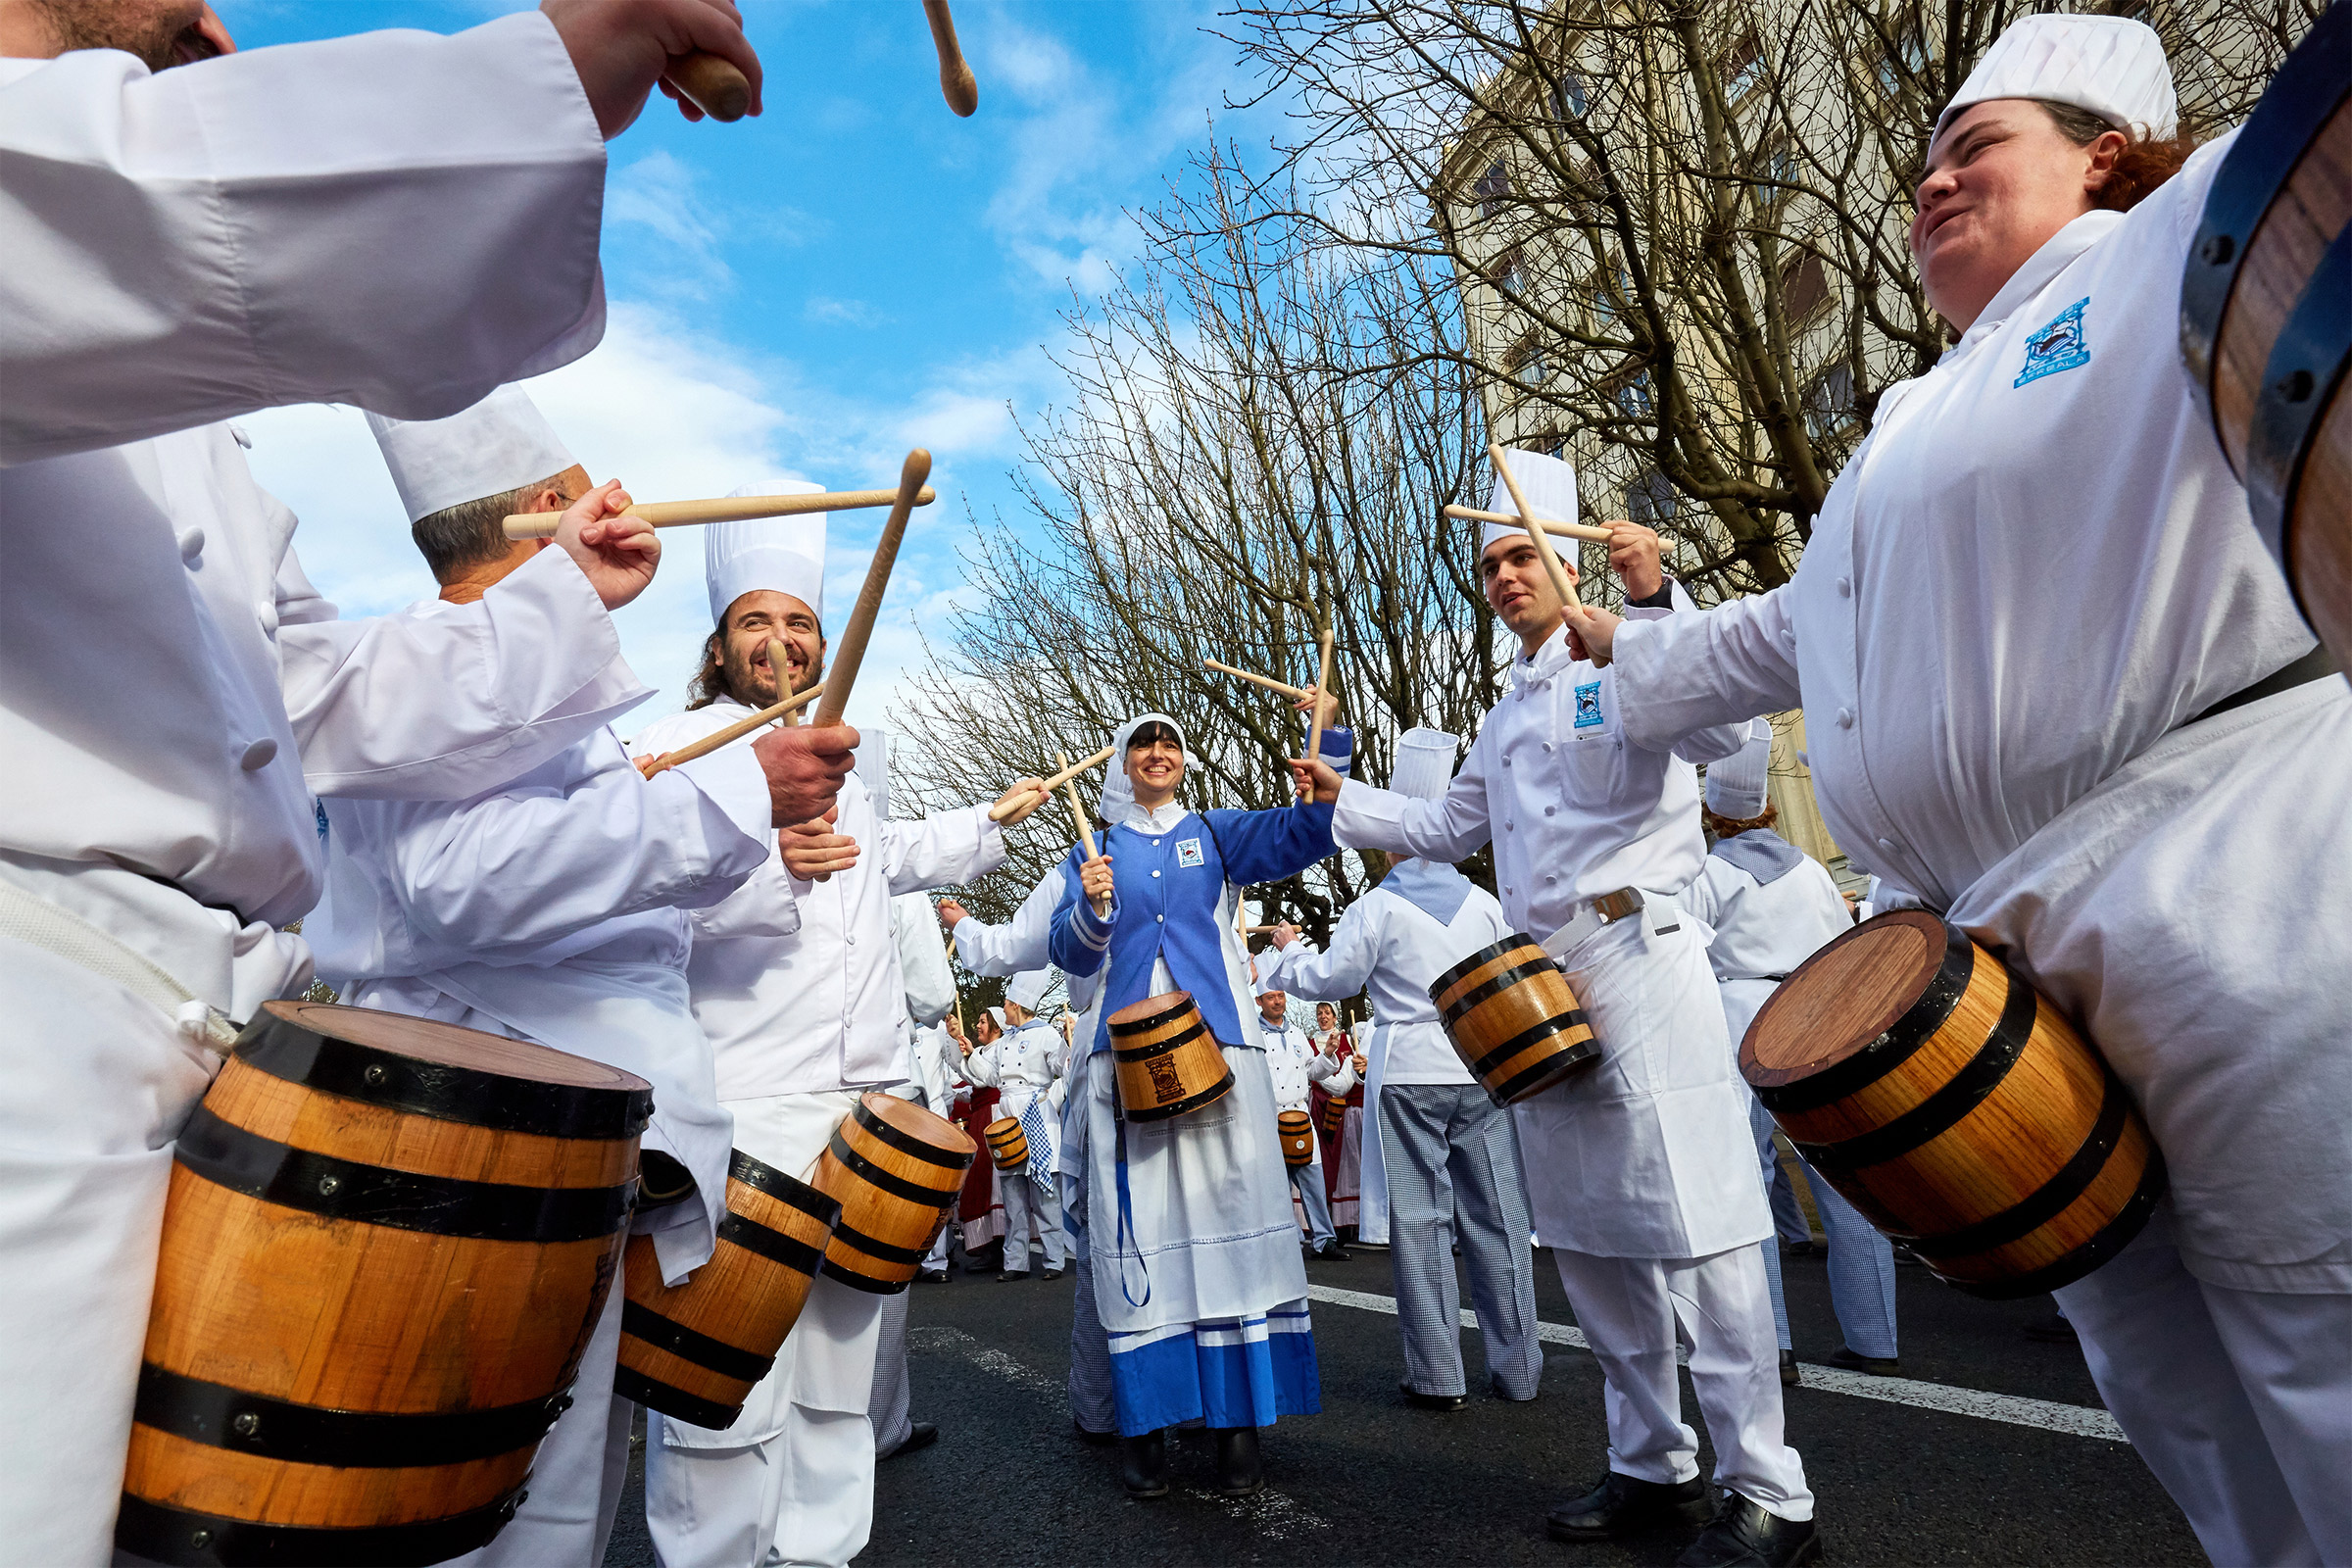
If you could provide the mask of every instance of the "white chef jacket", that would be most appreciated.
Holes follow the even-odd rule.
[[[1295,1024],[1286,1022],[1279,1030],[1268,1024],[1261,1013],[1258,1022],[1277,1110],[1303,1109],[1308,1105],[1310,1085],[1308,1069],[1319,1054],[1305,1032]],[[1266,983],[1261,971],[1261,985]]]
[[[1375,1019],[1373,1048],[1383,1054],[1382,1085],[1475,1083],[1446,1037],[1427,988],[1439,975],[1467,956],[1511,934],[1498,902],[1473,884],[1449,923],[1443,925],[1408,901],[1377,886],[1351,904],[1343,915],[1327,954],[1302,939],[1259,960],[1266,983],[1310,1000],[1336,1000],[1368,990]]]
[[[920,819],[879,819],[864,785],[854,773],[842,783],[835,830],[860,845],[858,865],[821,883],[796,879],[784,868],[779,836],[771,834],[766,859],[737,893],[711,907],[691,912],[694,940],[688,970],[696,1015],[712,1044],[721,1101],[882,1086],[905,1079],[906,989],[891,922],[890,900],[897,895],[970,880],[1004,861],[1003,834],[979,805]],[[752,710],[723,697],[702,709],[659,719],[633,739],[637,756],[672,751],[746,717]],[[730,743],[748,750],[757,734]]]
[[[999,1115],[1020,1119],[1034,1102],[1046,1097],[1066,1070],[1069,1052],[1057,1026],[1034,1019],[1010,1030],[989,1046],[976,1048],[964,1061],[965,1076],[973,1085],[1000,1088]]]
[[[1057,863],[1032,890],[1009,921],[991,925],[968,915],[955,925],[953,936],[957,959],[975,975],[1004,977],[1052,964],[1049,941],[1051,918],[1063,887],[1063,871]],[[1071,1013],[1080,1015],[1091,1011],[1108,970],[1104,968],[1086,976],[1063,974]],[[1091,1030],[1080,1031],[1091,1039]]]
[[[2204,1280],[2253,1290],[2352,1289],[2352,1068],[2344,932],[2352,929],[2352,880],[2309,870],[2352,863],[2352,822],[2336,804],[2352,760],[2352,701],[2342,680],[2318,681],[2181,729],[2184,721],[2313,647],[2194,394],[2177,343],[2181,271],[2212,179],[2235,133],[2208,145],[2130,214],[2093,212],[2072,221],[2025,263],[1929,374],[1887,389],[1871,434],[1835,482],[1792,582],[1768,594],[1618,633],[1615,663],[1640,740],[1657,746],[1689,728],[1804,705],[1815,789],[1828,826],[1847,852],[2007,956],[2079,1019],[2138,1099],[2167,1159],[2183,1260]],[[2306,895],[2283,903],[2246,891],[2288,882]]]
[[[1699,876],[1683,895],[1683,907],[1714,931],[1707,956],[1722,989],[1731,1045],[1736,1056],[1754,1014],[1784,979],[1821,948],[1851,929],[1854,922],[1832,876],[1818,861],[1795,851],[1796,862],[1768,882],[1760,882],[1752,871],[1725,858],[1720,842],[1705,859]],[[1739,838],[1766,835],[1777,839],[1768,829],[1752,829]]]

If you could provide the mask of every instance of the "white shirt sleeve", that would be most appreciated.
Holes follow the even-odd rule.
[[[916,819],[887,819],[879,822],[879,862],[893,896],[971,881],[1004,863],[1005,853],[1001,826],[987,818],[988,807],[982,804]]]
[[[919,893],[901,895],[893,901],[895,933],[908,1013],[918,1026],[927,1028],[940,1022],[955,1008],[957,995],[938,921],[928,898]]]
[[[1674,750],[1701,729],[1737,725],[1755,714],[1798,708],[1801,703],[1788,591],[1786,585],[1762,595],[1726,601],[1713,609],[1625,622],[1615,635],[1614,658],[1624,729],[1629,741],[1652,751]],[[1714,760],[1737,750],[1712,751],[1717,741],[1699,741],[1702,751],[1686,760]]]
[[[975,975],[1005,977],[1050,963],[1049,937],[1051,919],[1065,878],[1058,863],[1032,890],[1010,921],[992,925],[967,915],[953,928],[957,959]],[[1079,1001],[1073,989],[1072,1005],[1083,1008],[1086,1004]]]
[[[1364,989],[1378,954],[1380,934],[1372,901],[1359,899],[1344,912],[1328,953],[1319,953],[1303,938],[1272,955],[1260,955],[1261,985],[1312,1000],[1335,1000],[1353,996]],[[1269,966],[1264,961],[1268,956],[1275,961]]]
[[[1352,779],[1344,782],[1332,820],[1334,842],[1348,848],[1376,848],[1390,854],[1414,857],[1455,865],[1487,843],[1492,834],[1486,780],[1486,745],[1474,743],[1445,795],[1434,802],[1376,788]]]

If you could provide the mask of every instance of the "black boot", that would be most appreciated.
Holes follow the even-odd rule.
[[[1710,1507],[1706,1485],[1698,1476],[1678,1485],[1647,1482],[1610,1471],[1590,1493],[1550,1509],[1546,1516],[1546,1530],[1551,1539],[1569,1542],[1599,1541],[1674,1523],[1700,1524],[1709,1518]]]
[[[1230,1429],[1211,1429],[1215,1440],[1217,1490],[1221,1495],[1237,1497],[1252,1494],[1263,1487],[1263,1476],[1257,1429],[1246,1427]]]
[[[1711,1523],[1677,1559],[1678,1568],[1792,1568],[1818,1560],[1824,1551],[1820,1533],[1814,1521],[1796,1522],[1783,1519],[1738,1494],[1726,1492]]]
[[[1121,1438],[1121,1479],[1128,1495],[1140,1499],[1165,1498],[1169,1492],[1169,1466],[1163,1431],[1154,1430],[1142,1436]]]

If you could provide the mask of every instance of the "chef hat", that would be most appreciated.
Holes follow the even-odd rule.
[[[1505,453],[1513,475],[1538,518],[1572,522],[1578,519],[1579,504],[1574,466],[1561,458],[1541,453],[1512,450]],[[1514,514],[1519,514],[1499,471],[1494,475],[1486,511]],[[1526,537],[1525,531],[1511,524],[1485,523],[1479,547],[1480,556],[1497,539]]]
[[[873,803],[874,811],[878,819],[887,820],[891,817],[889,761],[891,739],[889,731],[876,727],[859,726],[860,743],[854,753],[856,772]]]
[[[1391,785],[1393,791],[1415,799],[1434,800],[1443,796],[1449,787],[1459,743],[1456,736],[1441,730],[1416,727],[1397,736]]]
[[[706,568],[713,623],[723,622],[728,607],[745,593],[761,590],[780,592],[801,600],[821,619],[823,612],[823,571],[828,514],[818,513],[788,516],[720,522],[705,527]],[[733,497],[822,493],[824,486],[803,479],[770,478],[744,485],[728,493]]]
[[[1734,820],[1746,820],[1762,814],[1767,797],[1767,777],[1772,732],[1769,721],[1759,718],[1750,721],[1747,741],[1736,755],[1707,764],[1704,804],[1719,816]]]
[[[403,421],[368,412],[365,416],[382,453],[411,522],[461,504],[508,492],[558,475],[578,465],[519,385],[501,385],[476,404],[453,416],[436,420]]]
[[[2115,16],[2037,14],[2015,21],[1986,51],[1937,120],[1937,136],[1959,113],[1978,103],[1999,99],[2040,99],[2086,109],[2120,128],[2163,139],[2177,134],[2178,107],[2173,78],[2158,34],[2144,23]]]
[[[1051,988],[1054,970],[1049,967],[1020,971],[1009,978],[1005,989],[1005,1000],[1012,1004],[1034,1013]]]

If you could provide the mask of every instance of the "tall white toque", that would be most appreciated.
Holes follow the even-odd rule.
[[[405,421],[368,412],[365,416],[380,449],[411,522],[458,505],[512,491],[556,476],[578,465],[520,386],[501,385],[474,406],[438,420]]]
[[[823,612],[823,573],[828,514],[819,513],[800,515],[719,522],[705,527],[706,569],[713,625],[723,620],[728,607],[745,593],[761,590],[780,592],[802,600],[821,620]],[[822,493],[823,486],[807,480],[770,478],[740,486],[729,492],[730,497]]]
[[[1510,468],[1538,518],[1570,522],[1579,521],[1579,504],[1575,470],[1571,463],[1546,454],[1514,450],[1505,453]],[[1515,514],[1518,511],[1499,472],[1494,478],[1486,511]],[[1479,545],[1480,556],[1497,539],[1526,537],[1525,531],[1512,525],[1486,523]]]
[[[2178,103],[2173,77],[2158,34],[2143,23],[2120,17],[2041,14],[2023,17],[2010,25],[1984,55],[1937,121],[1937,136],[1960,112],[1976,104],[1997,99],[2040,99],[2081,107],[2122,129],[2166,139],[2178,132]]]
[[[1007,982],[1004,994],[1006,1002],[1034,1013],[1051,988],[1054,970],[1049,967],[1017,972]]]
[[[1763,813],[1768,795],[1767,780],[1772,733],[1768,720],[1757,718],[1750,721],[1747,740],[1737,754],[1707,764],[1704,803],[1716,815],[1733,820],[1747,820]]]
[[[1396,739],[1391,785],[1393,791],[1415,799],[1436,800],[1445,795],[1450,783],[1459,746],[1458,737],[1441,730],[1417,727],[1401,733]]]

